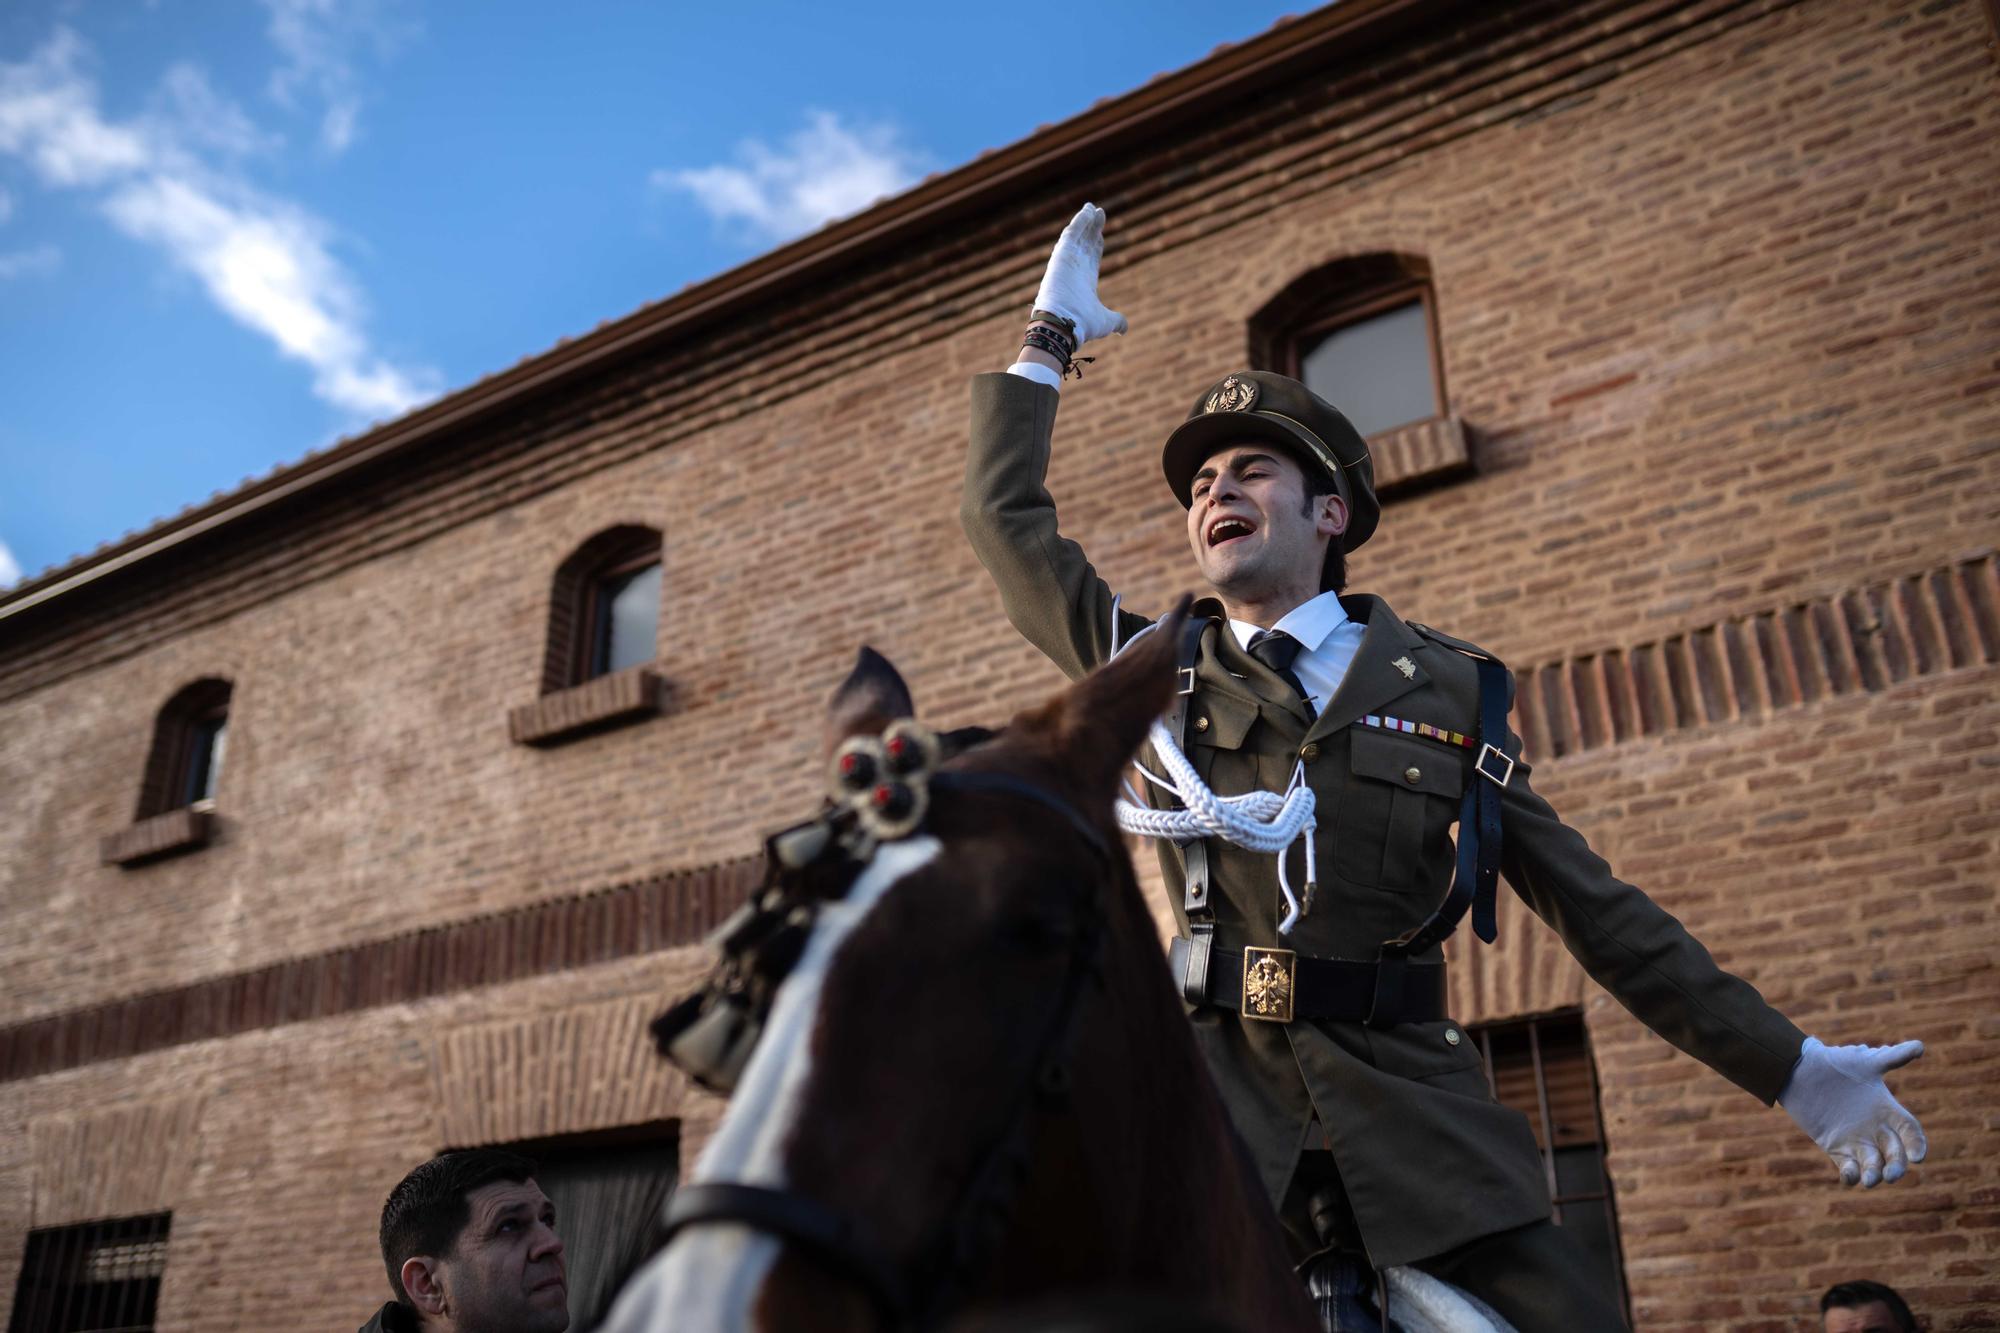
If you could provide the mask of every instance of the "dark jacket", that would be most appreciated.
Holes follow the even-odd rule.
[[[359,1329],[357,1333],[419,1333],[419,1325],[416,1313],[409,1307],[393,1300],[384,1305],[370,1320]]]
[[[1292,688],[1240,648],[1213,601],[1195,608],[1217,618],[1204,634],[1190,706],[1187,755],[1218,794],[1283,789],[1302,756],[1317,800],[1318,903],[1287,940],[1276,936],[1274,860],[1212,839],[1208,844],[1217,947],[1286,947],[1314,957],[1373,960],[1379,944],[1422,923],[1447,891],[1455,862],[1450,830],[1471,775],[1472,752],[1356,723],[1379,712],[1468,734],[1477,732],[1477,670],[1471,659],[1414,631],[1374,596],[1341,599],[1365,633],[1345,679],[1318,718],[1310,720]],[[1195,1034],[1275,1207],[1283,1197],[1316,1112],[1372,1261],[1379,1267],[1410,1263],[1548,1215],[1551,1203],[1528,1121],[1493,1100],[1476,1046],[1446,1020],[1373,1030],[1358,1023],[1245,1021],[1236,1012],[1207,1006],[1190,1012]],[[1590,975],[1654,1031],[1769,1104],[1782,1089],[1804,1037],[1747,983],[1721,970],[1675,918],[1623,881],[1533,791],[1523,762],[1503,791],[1503,874],[1529,907],[1559,934]],[[1077,545],[1060,536],[1045,479],[1058,392],[1012,374],[974,379],[971,444],[961,517],[970,541],[997,584],[1012,624],[1073,679],[1103,663],[1111,645],[1112,596]],[[1184,933],[1179,856],[1166,841],[1158,845],[1176,916]],[[1120,641],[1149,622],[1121,611]],[[1291,883],[1303,884],[1302,860],[1292,861]]]

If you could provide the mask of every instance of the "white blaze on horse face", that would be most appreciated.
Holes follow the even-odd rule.
[[[842,899],[821,905],[811,938],[779,991],[759,1043],[733,1095],[723,1121],[699,1159],[689,1183],[739,1183],[782,1189],[787,1183],[782,1154],[797,1118],[799,1097],[811,1074],[809,1054],[824,979],[838,950],[892,886],[936,859],[941,847],[935,838],[919,837],[884,845]],[[748,1329],[756,1297],[778,1254],[779,1241],[751,1228],[729,1224],[705,1224],[685,1230],[626,1286],[602,1333],[733,1333]]]

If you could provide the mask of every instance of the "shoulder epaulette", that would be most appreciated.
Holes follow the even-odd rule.
[[[1499,662],[1500,658],[1474,644],[1413,621],[1405,621],[1409,628],[1420,635],[1451,649],[1480,660]]]

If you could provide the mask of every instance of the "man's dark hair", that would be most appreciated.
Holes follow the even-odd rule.
[[[411,1256],[449,1257],[471,1217],[469,1194],[496,1181],[524,1183],[532,1179],[537,1165],[527,1157],[496,1148],[445,1151],[409,1172],[391,1192],[383,1208],[380,1225],[380,1245],[392,1289],[398,1302],[411,1303],[399,1272]]]
[[[1918,1333],[1915,1317],[1902,1297],[1889,1286],[1869,1280],[1855,1280],[1834,1285],[1821,1297],[1820,1310],[1822,1317],[1829,1309],[1856,1309],[1878,1301],[1886,1306],[1895,1320],[1900,1333]]]
[[[1335,535],[1329,541],[1322,567],[1320,591],[1344,591],[1346,581],[1345,549],[1343,545],[1344,535]],[[1317,466],[1308,466],[1301,461],[1300,468],[1305,496],[1303,513],[1308,517],[1312,517],[1316,501],[1322,496],[1340,494],[1331,477]]]

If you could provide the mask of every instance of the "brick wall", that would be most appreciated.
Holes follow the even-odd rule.
[[[1176,507],[1157,479],[1157,444],[1198,388],[1244,360],[1247,319],[1307,269],[1385,250],[1429,261],[1451,408],[1473,432],[1474,478],[1395,500],[1352,575],[1401,610],[1569,682],[1571,667],[1968,567],[1989,586],[2000,517],[2000,114],[1989,28],[1977,0],[1601,0],[1467,9],[1082,173],[1044,178],[983,220],[819,282],[786,302],[439,438],[312,505],[242,526],[29,622],[0,649],[0,1025],[738,857],[810,803],[819,705],[863,638],[899,662],[935,722],[993,721],[1055,687],[1057,675],[1013,635],[955,526],[967,376],[1003,365],[1049,237],[1083,196],[1111,210],[1105,294],[1133,323],[1065,399],[1051,484],[1069,530],[1136,607],[1159,607],[1192,579]],[[1929,665],[1830,693],[1690,712],[1669,727],[1563,747],[1532,727],[1538,783],[1605,852],[1807,1028],[1832,1041],[1924,1036],[1931,1052],[1898,1083],[1933,1133],[1934,1161],[1895,1189],[1849,1195],[1794,1130],[1608,1007],[1516,910],[1492,953],[1458,952],[1458,1013],[1466,1022],[1583,1003],[1596,1047],[1635,1312],[1642,1328],[1798,1328],[1826,1282],[1862,1269],[1911,1290],[1937,1329],[1998,1322],[1994,1080],[1995,626],[1969,593]],[[41,1214],[52,1145],[91,1142],[70,1118],[125,1107],[102,1134],[198,1114],[200,1139],[176,1213],[163,1327],[244,1322],[276,1300],[332,1326],[369,1303],[374,1209],[401,1169],[443,1142],[469,1024],[533,1025],[655,1000],[695,964],[669,953],[0,1083],[0,1282]],[[550,578],[579,543],[619,523],[663,532],[660,717],[547,749],[509,743],[507,713],[539,692]],[[155,712],[179,687],[206,675],[235,682],[213,844],[132,870],[99,864],[99,839],[131,822]],[[640,1107],[573,1096],[539,1112],[495,1110],[492,1126],[566,1130],[685,1111],[670,1089]],[[889,344],[847,345],[838,322],[893,311]]]

